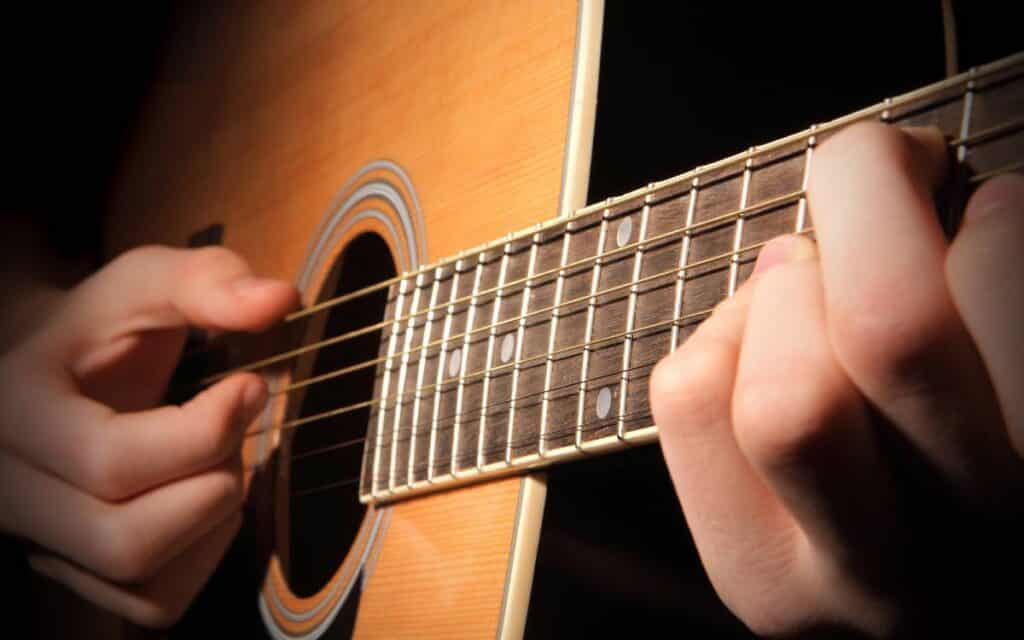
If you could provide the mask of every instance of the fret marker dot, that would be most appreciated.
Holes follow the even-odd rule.
[[[599,391],[596,402],[596,410],[597,416],[601,419],[606,418],[610,412],[612,400],[612,395],[611,391],[608,387],[604,387]]]
[[[632,229],[632,223],[631,218],[625,217],[620,223],[617,229],[616,238],[617,246],[622,247],[630,241]]]
[[[515,340],[512,333],[505,335],[502,341],[500,357],[503,363],[507,363],[512,357],[515,344]]]
[[[458,375],[460,371],[461,361],[461,350],[457,348],[450,353],[448,370],[449,376],[454,377]]]

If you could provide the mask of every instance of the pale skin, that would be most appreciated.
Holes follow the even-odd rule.
[[[903,510],[905,501],[931,489],[894,471],[890,441],[879,432],[892,429],[907,443],[898,456],[920,456],[974,510],[1000,518],[1021,486],[1024,443],[1024,365],[1018,333],[1024,319],[1016,241],[1024,238],[1024,178],[1007,176],[991,180],[972,197],[964,227],[952,244],[940,235],[929,193],[947,172],[943,141],[934,133],[860,125],[840,133],[817,151],[808,195],[819,245],[795,236],[774,241],[763,250],[756,274],[654,371],[651,399],[669,469],[704,565],[722,600],[754,631],[766,635],[802,634],[833,624],[882,637],[913,627],[913,576],[887,570],[893,557],[902,557],[920,523]],[[0,530],[32,541],[30,566],[97,604],[143,626],[166,627],[178,619],[209,577],[241,524],[241,434],[266,401],[266,388],[255,374],[232,375],[180,408],[158,406],[189,326],[257,332],[298,304],[296,290],[285,282],[255,279],[240,257],[220,248],[194,251],[148,248],[124,255],[69,292],[52,298],[38,328],[0,359]],[[942,504],[946,493],[922,497]]]

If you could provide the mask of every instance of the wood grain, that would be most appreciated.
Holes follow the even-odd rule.
[[[242,254],[259,274],[297,279],[315,233],[344,183],[362,167],[381,158],[395,163],[410,175],[426,226],[426,260],[434,260],[583,205],[588,165],[599,34],[581,53],[591,62],[587,89],[571,95],[579,6],[570,0],[403,2],[267,1],[204,9],[180,28],[113,192],[106,244],[110,255],[147,242],[183,245],[192,233],[216,223],[224,224],[224,245]],[[358,630],[365,637],[495,636],[507,573],[520,479],[510,479],[466,492],[453,492],[390,508],[392,518],[361,601]],[[566,141],[586,151],[566,158]],[[590,15],[600,25],[600,3],[592,3]],[[563,185],[563,168],[571,161],[574,170]],[[570,130],[569,113],[576,114],[576,126]],[[425,543],[439,552],[423,554]]]

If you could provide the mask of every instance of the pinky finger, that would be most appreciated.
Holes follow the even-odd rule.
[[[946,273],[951,293],[967,327],[984,360],[1000,403],[1009,436],[1019,455],[1024,456],[1024,403],[1020,392],[1024,387],[1024,343],[1020,330],[1024,323],[1024,290],[1021,286],[1021,279],[1024,274],[1019,258],[1020,242],[1024,235],[1024,176],[1010,174],[993,179],[983,185],[968,203],[964,226],[953,242],[946,262]]]
[[[153,628],[167,628],[179,620],[214,570],[241,526],[242,520],[241,512],[237,512],[222,522],[207,535],[165,566],[158,574],[144,584],[136,585],[120,585],[103,580],[71,563],[55,556],[43,555],[30,556],[28,560],[33,570],[67,587],[88,601],[142,627]]]

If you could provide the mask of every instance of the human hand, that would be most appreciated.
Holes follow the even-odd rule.
[[[166,627],[177,620],[212,572],[240,526],[243,484],[240,448],[244,431],[263,407],[268,393],[260,377],[247,373],[227,377],[182,406],[160,406],[190,325],[217,330],[261,330],[297,304],[297,291],[285,282],[254,278],[242,259],[221,247],[193,250],[147,247],[127,252],[65,295],[33,334],[0,358],[0,531],[27,539],[39,546],[30,552],[29,565],[89,600],[142,626]]]
[[[1024,340],[1024,273],[1017,255],[1024,232],[1024,177],[1008,175],[985,182],[969,201],[963,226],[951,244],[942,236],[931,194],[948,173],[946,147],[937,131],[895,129],[866,123],[841,131],[815,152],[807,194],[818,244],[796,235],[774,240],[763,248],[754,275],[675,352],[658,364],[651,381],[651,403],[667,464],[699,552],[714,587],[730,609],[758,634],[785,635],[845,629],[880,637],[920,632],[928,627],[994,623],[993,615],[1013,615],[995,605],[998,573],[1015,577],[1020,565],[1022,462],[1024,447]]]

